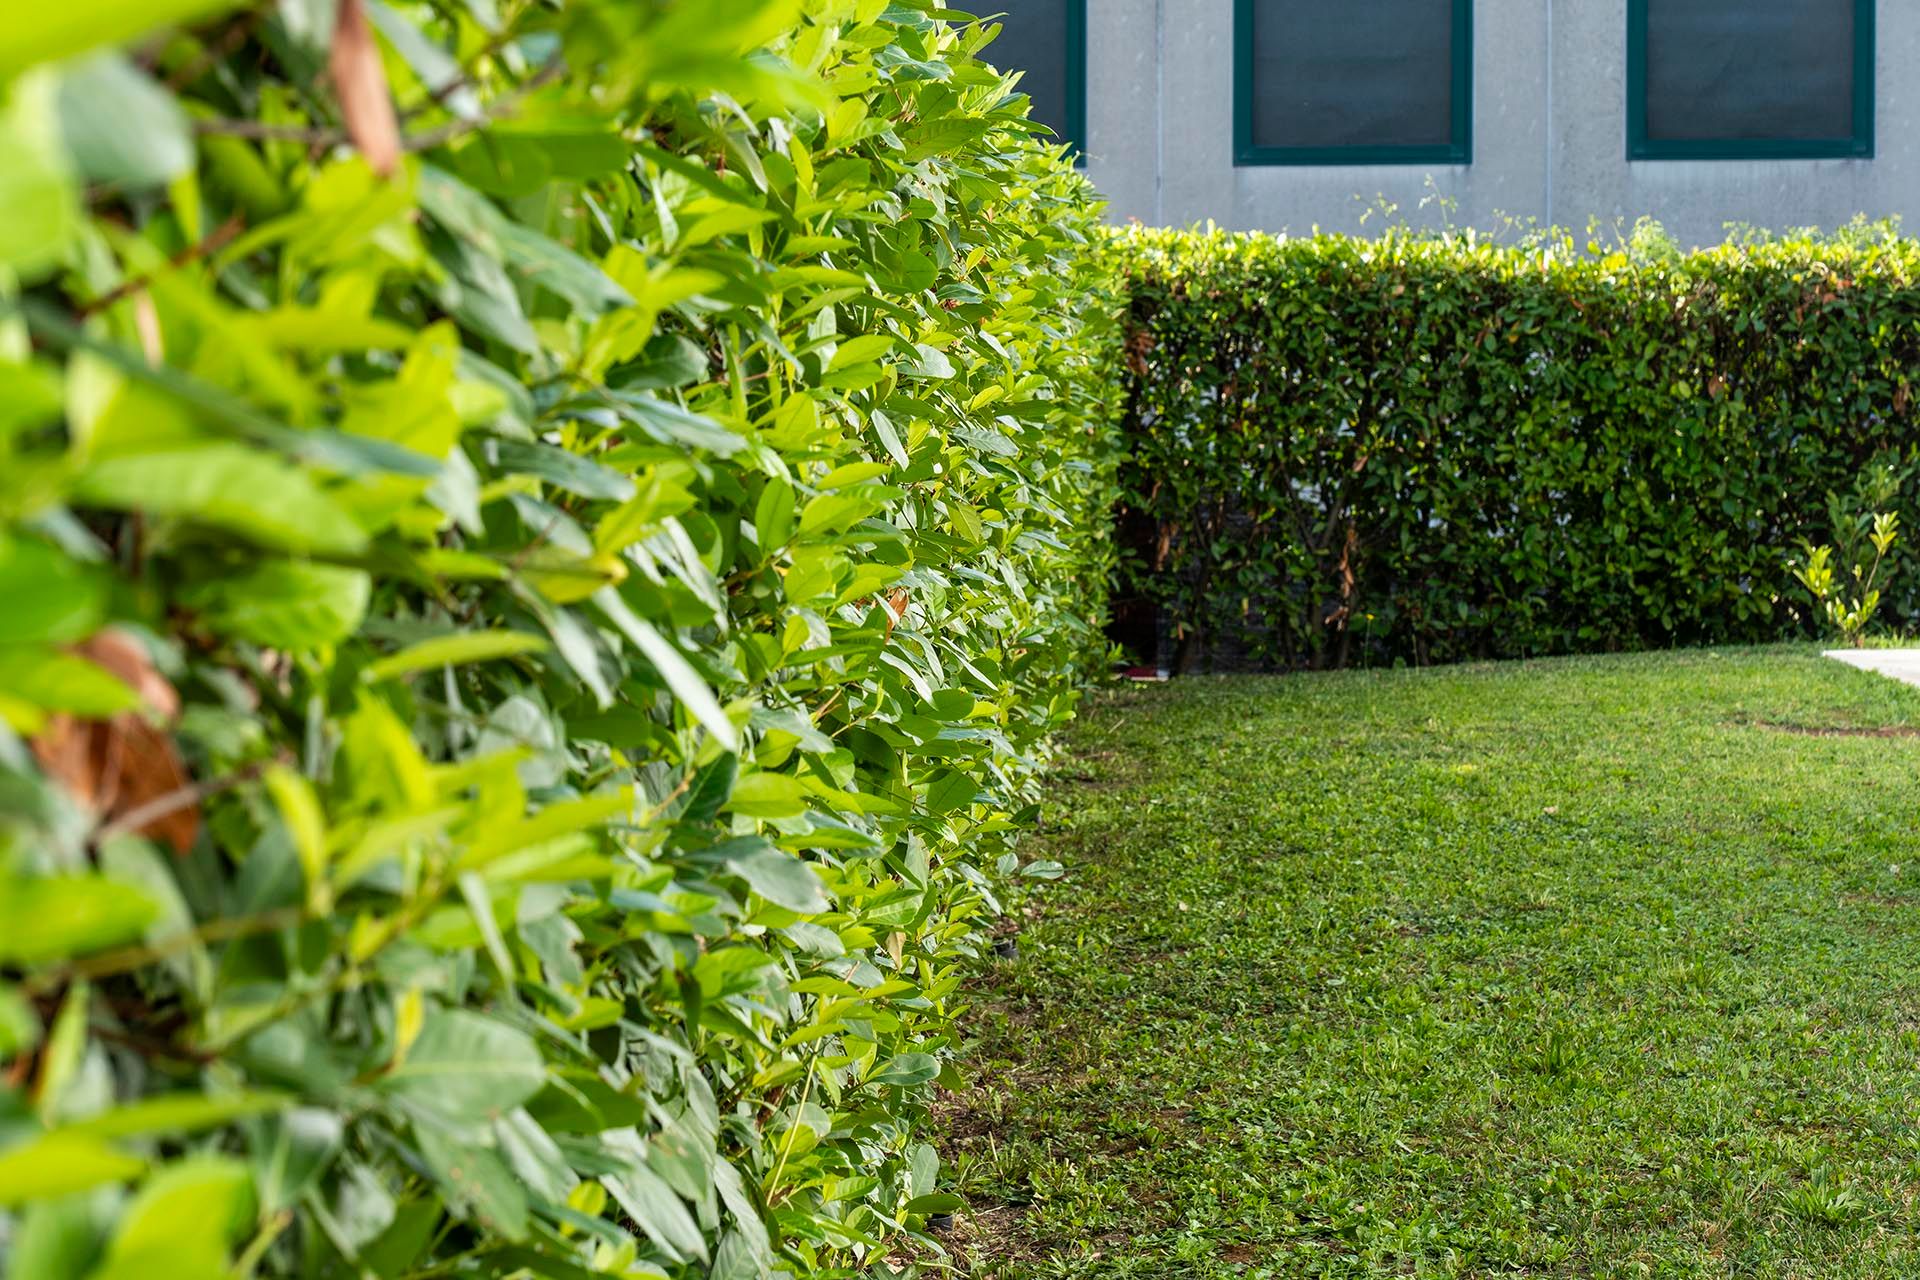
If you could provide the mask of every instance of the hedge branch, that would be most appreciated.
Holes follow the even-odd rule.
[[[565,74],[565,65],[557,58],[545,64],[519,88],[502,99],[483,114],[402,136],[400,149],[409,154],[432,150],[513,116],[523,108],[528,97]],[[290,141],[320,149],[344,145],[352,141],[344,128],[291,125],[223,117],[194,120],[194,130],[201,135],[225,136],[258,141]]]

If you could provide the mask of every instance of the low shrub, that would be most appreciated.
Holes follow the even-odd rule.
[[[1508,248],[1468,236],[1286,239],[1212,231],[1129,231],[1116,244],[1131,280],[1120,598],[1160,613],[1181,662],[1305,666],[1448,660],[1776,639],[1810,633],[1816,613],[1782,565],[1804,542],[1829,539],[1828,495],[1849,493],[1872,466],[1894,466],[1901,484],[1890,509],[1912,509],[1920,338],[1920,244],[1869,229],[1828,240],[1794,237],[1687,253],[1575,253],[1565,241]],[[1898,547],[1883,571],[1882,618],[1905,624],[1920,612],[1920,586]]]
[[[1900,477],[1892,466],[1874,466],[1860,476],[1852,493],[1830,493],[1827,512],[1834,542],[1815,545],[1809,542],[1788,565],[1834,637],[1854,647],[1863,644],[1888,585],[1884,574],[1891,566],[1889,557],[1899,542],[1899,513],[1884,509],[1900,491]]]
[[[926,0],[160,1],[22,7],[0,35],[0,1059],[0,1268],[19,1278],[852,1275],[951,1204],[918,1124],[948,1066],[957,988],[996,908],[995,886],[1022,872],[1012,848],[1046,746],[1099,642],[1108,479],[1100,447],[1117,307],[1083,249],[1098,214],[1083,178],[1027,124],[1025,99],[976,56],[993,29]]]

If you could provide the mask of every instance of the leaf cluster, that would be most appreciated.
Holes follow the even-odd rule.
[[[930,0],[138,0],[13,12],[0,42],[0,1258],[19,1278],[850,1276],[951,1207],[921,1122],[949,1063],[961,980],[981,953],[1047,747],[1101,643],[1116,297],[1089,246],[1099,211],[1084,180],[1026,118],[1026,99],[981,57],[996,28]]]

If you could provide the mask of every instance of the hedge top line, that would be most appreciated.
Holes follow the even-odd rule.
[[[1737,269],[1776,270],[1796,265],[1821,276],[1844,264],[1920,276],[1920,238],[1901,233],[1898,220],[1858,223],[1832,231],[1814,229],[1764,234],[1734,228],[1722,243],[1682,250],[1656,224],[1644,219],[1636,231],[1613,245],[1593,238],[1582,244],[1570,230],[1531,231],[1510,240],[1469,229],[1437,231],[1394,224],[1375,235],[1320,231],[1304,234],[1228,230],[1209,223],[1163,228],[1129,225],[1107,231],[1125,273],[1136,281],[1160,275],[1313,259],[1374,267],[1443,264],[1454,271],[1473,268],[1497,274],[1605,280],[1636,277],[1678,278]]]

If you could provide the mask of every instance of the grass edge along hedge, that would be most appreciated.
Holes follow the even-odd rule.
[[[160,2],[23,9],[0,39],[0,1251],[18,1278],[840,1276],[927,1248],[926,1217],[954,1207],[918,1126],[948,1063],[957,985],[982,946],[1040,762],[1100,641],[1111,296],[1083,249],[1097,216],[1086,182],[1026,124],[1026,100],[975,56],[991,28],[922,0]]]
[[[1140,615],[1158,611],[1177,663],[1295,667],[1450,660],[1778,639],[1807,634],[1811,611],[1784,564],[1804,541],[1829,541],[1828,494],[1849,495],[1871,465],[1895,466],[1905,514],[1917,512],[1915,375],[1920,362],[1920,244],[1874,228],[1682,252],[1578,253],[1565,241],[1511,247],[1467,235],[1285,238],[1218,231],[1129,229],[1113,240],[1130,292],[1118,611],[1134,614],[1133,647],[1155,643]],[[1896,622],[1920,614],[1920,583],[1903,553],[1885,609]]]

